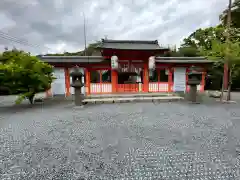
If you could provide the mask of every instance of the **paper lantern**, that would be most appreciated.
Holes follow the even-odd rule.
[[[149,59],[149,68],[150,70],[154,70],[155,68],[155,57],[154,56],[150,56]]]
[[[118,57],[114,55],[114,56],[111,57],[111,65],[112,69],[118,69]]]
[[[165,75],[169,75],[169,70],[167,69],[165,69]]]

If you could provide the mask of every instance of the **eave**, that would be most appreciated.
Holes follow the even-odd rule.
[[[185,64],[212,64],[214,61],[209,60],[204,57],[156,57],[156,62],[163,63],[168,63]]]
[[[40,56],[39,58],[43,61],[49,63],[99,63],[104,61],[104,58],[101,56]]]

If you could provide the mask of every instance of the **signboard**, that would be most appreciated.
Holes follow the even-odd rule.
[[[176,68],[174,68],[174,78],[173,91],[176,92],[185,92],[186,90],[186,68],[178,67]]]

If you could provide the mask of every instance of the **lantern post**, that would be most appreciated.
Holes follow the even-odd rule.
[[[188,75],[188,80],[187,84],[190,86],[190,90],[189,95],[190,93],[190,101],[193,103],[197,103],[197,84],[198,86],[201,82],[202,72],[199,72],[199,69],[197,67],[193,66],[192,65],[189,69],[189,71],[187,75]]]
[[[82,106],[83,104],[84,96],[81,91],[81,90],[84,85],[82,82],[82,78],[83,74],[80,71],[78,66],[77,65],[74,69],[74,71],[70,73],[70,75],[72,78],[72,83],[71,85],[74,89],[74,101],[76,106]]]

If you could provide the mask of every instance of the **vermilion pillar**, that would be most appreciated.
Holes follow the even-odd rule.
[[[68,68],[64,68],[65,80],[65,94],[66,96],[70,96],[71,95],[70,88],[70,76],[69,69]]]
[[[204,92],[205,82],[205,80],[206,72],[203,72],[202,74],[202,78],[200,91],[203,92]]]
[[[85,88],[87,96],[89,93],[90,95],[90,73],[88,69],[86,67],[85,70],[85,74],[86,80],[85,84],[86,90]]]
[[[148,92],[149,90],[149,72],[148,63],[146,63],[144,64],[143,73],[143,90],[144,92]]]
[[[112,93],[116,93],[117,91],[117,85],[118,81],[117,78],[118,80],[118,75],[116,70],[112,69],[111,72],[111,77],[112,89]]]

